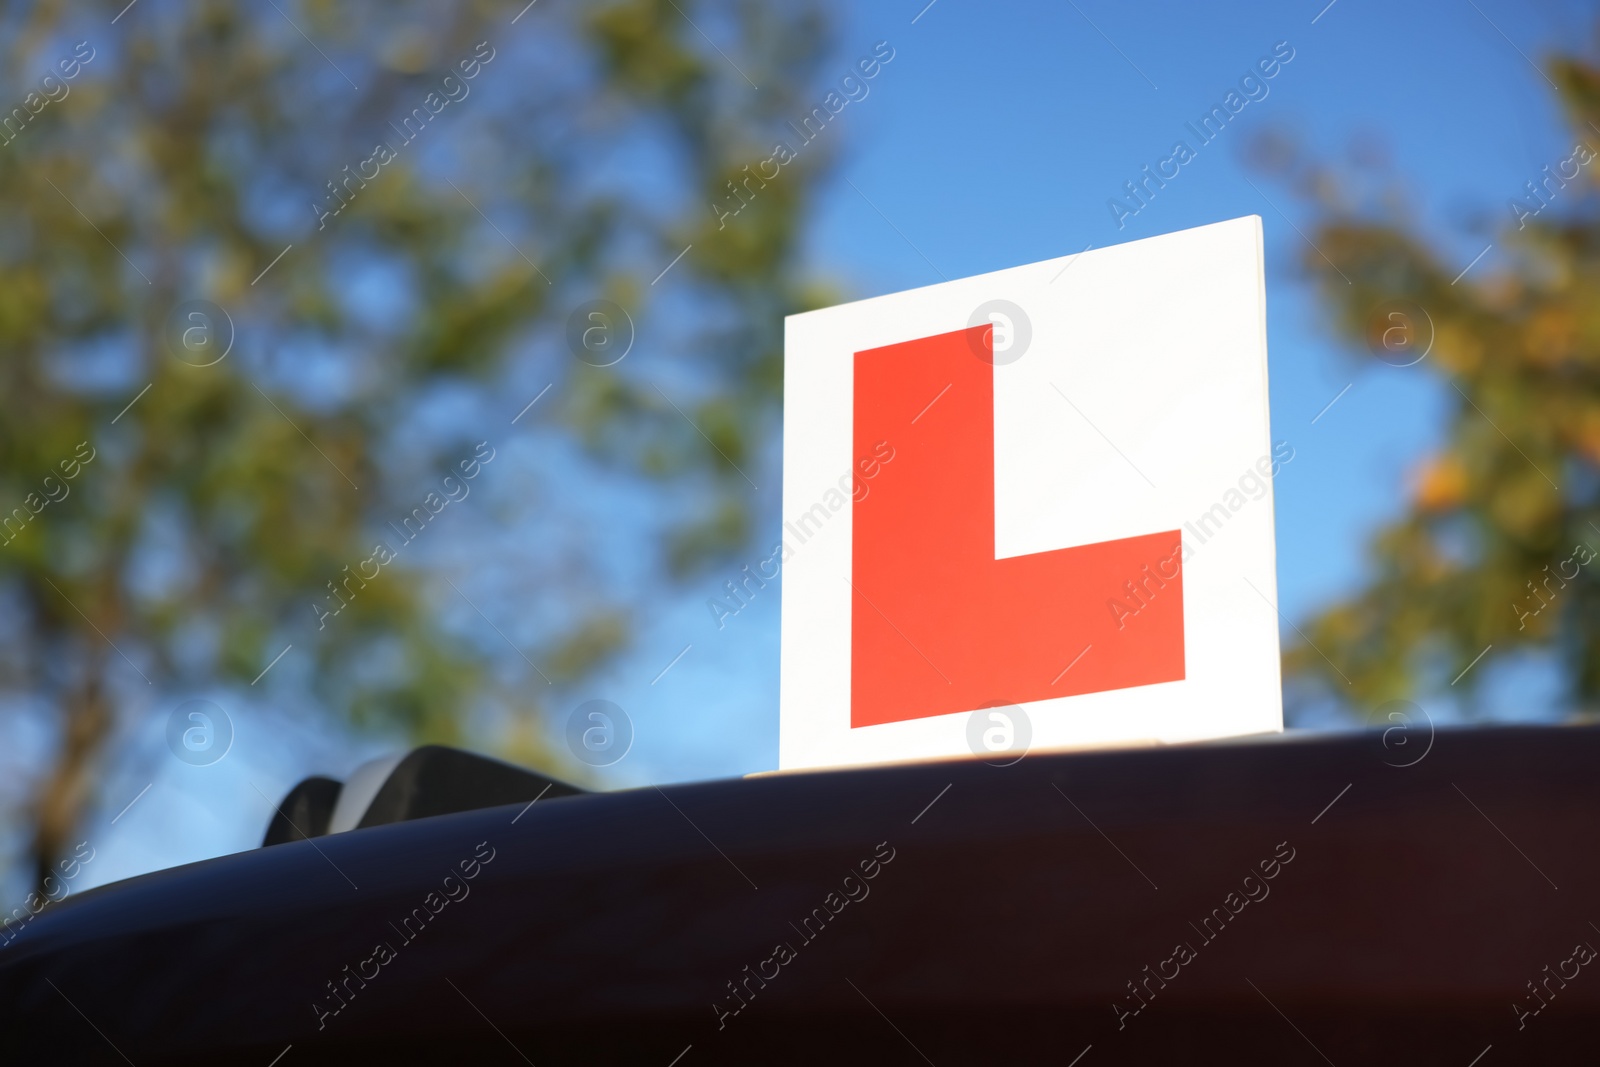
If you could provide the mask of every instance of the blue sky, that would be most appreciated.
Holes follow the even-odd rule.
[[[1509,221],[1506,202],[1545,166],[1567,157],[1573,142],[1533,61],[1558,42],[1587,39],[1592,25],[1577,7],[1492,0],[1380,6],[1363,0],[1199,5],[1078,0],[996,4],[962,0],[888,0],[848,6],[824,80],[835,81],[880,41],[889,41],[895,58],[827,130],[840,164],[823,189],[806,245],[811,266],[855,297],[882,294],[1251,214],[1261,214],[1266,231],[1272,432],[1297,450],[1276,483],[1279,604],[1289,619],[1301,620],[1360,580],[1367,538],[1402,503],[1408,473],[1438,439],[1449,406],[1439,384],[1420,370],[1386,367],[1336,344],[1299,267],[1310,215],[1288,189],[1243,164],[1248,138],[1274,126],[1293,131],[1312,153],[1339,160],[1358,137],[1384,143],[1417,211],[1415,225],[1437,238],[1464,269],[1488,242],[1472,220]],[[744,774],[776,766],[779,595],[776,585],[718,630],[705,603],[738,564],[696,579],[642,617],[634,650],[589,689],[629,710],[637,733],[634,750],[603,779],[617,786]],[[156,736],[138,739],[129,765],[110,782],[92,832],[105,842],[85,884],[252,846],[266,823],[267,802],[311,770],[340,774],[387,746],[306,722],[292,729],[240,715],[234,755],[207,769],[175,765]],[[1187,129],[1282,41],[1294,52],[1255,101],[1121,229],[1107,204],[1142,167],[1166,157]],[[1536,714],[1550,694],[1547,676],[1489,660],[1507,696],[1504,716]],[[777,531],[781,459],[775,440],[753,476],[763,488],[758,543]],[[1472,267],[1463,284],[1498,268],[1492,251]],[[112,829],[110,822],[137,792],[141,799]]]

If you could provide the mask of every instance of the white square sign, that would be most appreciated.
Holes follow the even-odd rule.
[[[1262,225],[1254,216],[789,317],[786,322],[780,767],[793,768],[974,755],[1004,763],[1026,750],[1194,740],[1282,729],[1272,481],[1294,450],[1269,438]]]

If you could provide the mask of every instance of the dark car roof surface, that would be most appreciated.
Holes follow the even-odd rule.
[[[1567,974],[1578,942],[1599,942],[1600,727],[1412,730],[1407,749],[1371,733],[1026,757],[1005,768],[974,760],[781,775],[564,797],[374,827],[232,855],[107,885],[44,909],[0,954],[0,1063],[95,1063],[480,1063],[1019,1063],[1262,1062],[1472,1062],[1535,1062],[1593,1042],[1600,973],[1548,984],[1546,966]]]

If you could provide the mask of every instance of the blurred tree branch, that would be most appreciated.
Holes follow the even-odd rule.
[[[1362,589],[1325,609],[1304,628],[1310,642],[1287,649],[1284,662],[1294,690],[1366,707],[1423,689],[1461,693],[1469,702],[1491,673],[1475,661],[1492,645],[1495,658],[1522,651],[1546,654],[1560,664],[1574,713],[1585,718],[1600,711],[1600,582],[1587,560],[1600,545],[1600,229],[1593,193],[1600,149],[1600,69],[1587,59],[1563,56],[1546,65],[1572,130],[1573,144],[1493,207],[1479,242],[1492,238],[1493,257],[1473,266],[1418,228],[1405,196],[1370,145],[1357,150],[1355,167],[1342,169],[1302,155],[1290,137],[1275,134],[1254,145],[1255,162],[1292,183],[1319,215],[1301,264],[1315,280],[1334,329],[1353,346],[1374,352],[1398,345],[1423,358],[1405,372],[1435,376],[1451,406],[1444,445],[1413,474],[1405,513],[1379,530],[1371,549],[1372,573]]]
[[[363,586],[334,623],[318,630],[313,608],[392,520],[488,431],[472,425],[418,439],[416,411],[432,397],[464,386],[488,404],[519,370],[538,364],[558,383],[557,426],[596,460],[639,475],[666,520],[657,571],[680,570],[743,543],[751,500],[740,466],[772,429],[781,377],[781,316],[809,303],[796,269],[799,225],[825,154],[795,164],[728,231],[707,208],[799,105],[827,41],[815,7],[657,0],[541,4],[525,11],[487,2],[332,5],[317,0],[249,8],[216,0],[137,6],[110,20],[42,0],[0,14],[4,102],[28,118],[0,148],[0,191],[12,219],[0,240],[0,517],[30,511],[0,542],[0,596],[14,640],[0,655],[0,690],[14,707],[49,705],[49,765],[23,770],[36,883],[79,831],[121,714],[158,694],[250,683],[290,638],[308,656],[320,705],[369,728],[402,728],[421,740],[459,740],[473,702],[492,699],[534,715],[541,700],[495,681],[502,646],[471,642],[442,624],[423,557]],[[569,685],[615,654],[629,637],[625,599],[604,594],[604,569],[551,548],[535,580],[548,625],[533,656]],[[570,358],[562,335],[567,312],[597,294],[615,299],[652,332],[630,363],[599,369]],[[227,359],[202,368],[174,355],[170,313],[198,298],[226,309],[237,340]],[[468,87],[372,178],[341,184],[449,76]],[[685,16],[713,30],[762,88],[755,92]],[[457,66],[481,41],[495,54],[469,80]],[[70,80],[57,65],[83,40],[94,54]],[[32,111],[47,70],[68,92]],[[70,491],[31,515],[47,475]],[[82,442],[96,453],[72,479],[63,472]],[[664,387],[712,438],[713,448],[663,398]],[[686,245],[694,249],[659,286],[649,280]],[[515,725],[501,742],[528,750],[530,731]],[[317,206],[350,201],[320,226]]]

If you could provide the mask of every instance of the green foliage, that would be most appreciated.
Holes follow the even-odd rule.
[[[666,518],[656,573],[736,547],[748,533],[752,491],[741,473],[773,428],[781,378],[781,316],[810,302],[795,273],[797,233],[821,159],[791,167],[735,225],[720,229],[709,205],[798,105],[824,43],[821,17],[809,7],[626,0],[588,4],[421,3],[137,4],[117,18],[46,0],[0,14],[5,100],[27,117],[0,148],[0,197],[9,209],[0,255],[0,516],[22,506],[84,441],[96,456],[0,550],[0,592],[10,636],[0,659],[0,691],[49,711],[47,765],[5,767],[33,824],[32,863],[46,868],[83,816],[118,719],[156,694],[250,683],[293,635],[320,707],[369,729],[404,729],[419,740],[462,741],[475,709],[494,704],[508,726],[480,743],[535,757],[544,680],[523,675],[539,663],[558,687],[581,679],[627,643],[629,609],[592,567],[550,548],[536,594],[552,625],[525,651],[444,626],[444,607],[463,608],[424,552],[409,550],[319,629],[314,609],[345,570],[372,555],[374,530],[409,511],[479,439],[506,440],[531,367],[555,389],[540,409],[545,442],[564,433],[618,473],[670,480],[674,491],[652,490]],[[567,313],[597,295],[622,303],[639,327],[634,356],[613,368],[587,367],[565,350]],[[168,318],[180,302],[198,298],[226,309],[237,337],[228,358],[207,367],[178,359]],[[417,414],[431,399],[464,391],[506,418],[442,431]],[[61,99],[32,114],[28,92],[83,40],[93,51]],[[408,142],[396,124],[454,88],[471,90],[446,102]],[[395,153],[369,177],[377,140]],[[694,248],[658,284],[651,281],[687,244]],[[739,69],[706,42],[694,23],[711,31]],[[493,52],[469,78],[458,64]]]
[[[1580,173],[1542,191],[1544,206],[1525,188],[1492,206],[1494,258],[1461,278],[1463,261],[1415,228],[1397,184],[1381,173],[1343,173],[1282,151],[1267,153],[1315,203],[1321,215],[1302,263],[1316,278],[1335,330],[1362,351],[1379,344],[1389,326],[1412,332],[1391,338],[1419,350],[1432,338],[1427,357],[1404,372],[1436,376],[1452,404],[1443,447],[1413,473],[1407,511],[1379,532],[1372,547],[1372,575],[1363,589],[1326,610],[1304,628],[1309,641],[1286,652],[1286,669],[1302,683],[1365,707],[1418,690],[1450,688],[1471,700],[1489,672],[1481,665],[1459,676],[1491,644],[1495,658],[1527,652],[1553,657],[1564,673],[1574,714],[1588,717],[1600,709],[1600,581],[1585,557],[1600,547],[1600,233],[1592,195],[1597,163],[1577,164]],[[1583,61],[1564,58],[1549,66],[1578,143],[1600,146],[1600,70]],[[1359,199],[1353,192],[1375,181],[1382,192]],[[1397,300],[1422,310],[1391,318]],[[1535,210],[1507,210],[1513,198]]]

